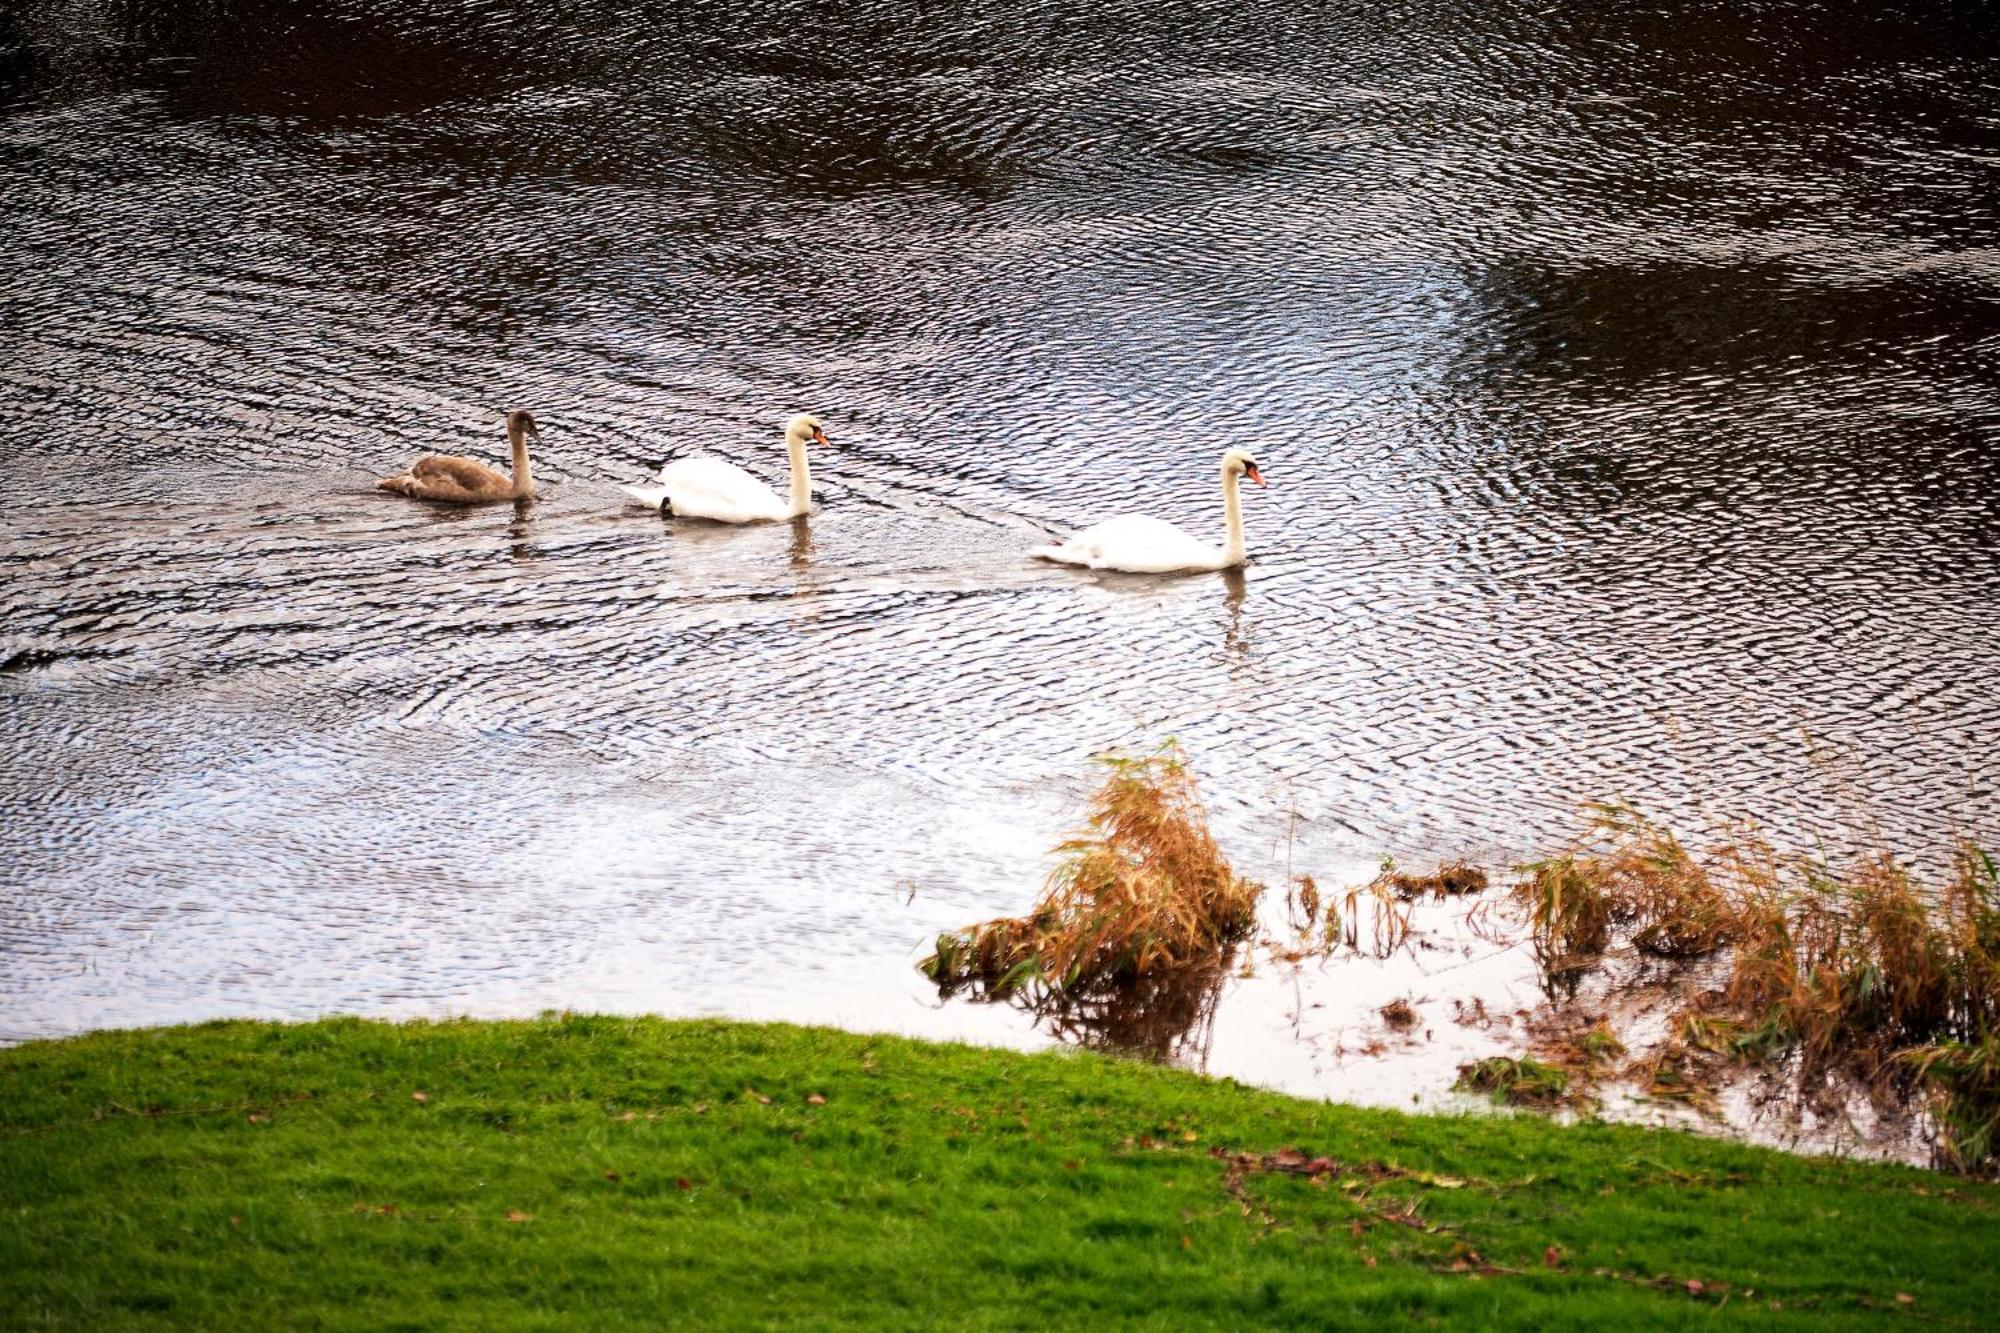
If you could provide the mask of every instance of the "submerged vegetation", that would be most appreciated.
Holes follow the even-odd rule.
[[[1716,1319],[1793,1315],[1842,1325],[1904,1314],[1953,1326],[1981,1323],[2000,1297],[1989,1237],[2000,1188],[1895,1166],[1806,1158],[1669,1131],[1521,1117],[1426,1117],[1292,1099],[1166,1068],[1072,1051],[1029,1055],[785,1026],[553,1015],[531,1022],[221,1024],[26,1044],[0,1055],[0,1324],[8,1328],[1024,1327],[1711,1327]]]
[[[1445,898],[1484,892],[1488,886],[1488,877],[1483,870],[1463,861],[1442,863],[1431,875],[1417,875],[1397,870],[1392,861],[1385,863],[1377,882],[1399,898],[1410,899],[1425,897],[1441,900]]]
[[[2000,865],[1969,843],[1956,853],[1952,878],[1934,889],[1886,854],[1843,865],[1780,852],[1749,834],[1698,854],[1662,825],[1621,804],[1599,804],[1577,845],[1528,866],[1504,898],[1530,942],[1549,1002],[1531,1053],[1465,1064],[1458,1084],[1520,1105],[1591,1105],[1595,1084],[1622,1079],[1655,1097],[1713,1112],[1718,1084],[1740,1069],[1787,1076],[1800,1100],[1827,1109],[1857,1093],[1892,1111],[1921,1101],[1932,1117],[1938,1165],[1969,1174],[2000,1170]],[[1168,1058],[1207,1033],[1239,949],[1256,930],[1262,885],[1235,874],[1213,837],[1185,755],[1171,744],[1144,757],[1103,756],[1106,777],[1089,801],[1083,831],[1056,849],[1057,863],[1033,912],[943,933],[921,967],[943,994],[1016,1002],[1034,1011],[1051,1033],[1080,1043]],[[1486,876],[1461,862],[1418,877],[1386,863],[1376,878],[1333,899],[1307,874],[1291,879],[1285,904],[1289,933],[1262,941],[1274,958],[1291,963],[1347,953],[1385,957],[1414,943],[1416,901],[1477,897]],[[1578,1012],[1578,988],[1618,954],[1686,979],[1664,1036],[1631,1056],[1609,1016]],[[1419,1015],[1406,998],[1374,1006],[1390,1032],[1413,1032]],[[1476,902],[1467,917],[1492,932],[1492,903]]]
[[[2000,1101],[2000,870],[1991,856],[1968,844],[1956,849],[1951,876],[1940,886],[1923,885],[1908,868],[1884,853],[1836,866],[1821,858],[1782,855],[1763,839],[1745,835],[1698,858],[1668,831],[1625,807],[1605,804],[1596,810],[1587,846],[1532,865],[1515,889],[1551,996],[1573,994],[1580,976],[1598,967],[1617,929],[1640,955],[1684,961],[1722,955],[1716,979],[1674,1018],[1667,1038],[1630,1070],[1652,1094],[1708,1106],[1711,1083],[1729,1066],[1784,1066],[1805,1098],[1827,1098],[1845,1084],[1879,1100],[1926,1096],[1937,1127],[1939,1164],[1961,1171],[1993,1171]]]
[[[1460,1066],[1457,1087],[1489,1093],[1510,1104],[1550,1107],[1562,1104],[1570,1095],[1570,1075],[1565,1069],[1527,1057],[1516,1058],[1497,1056]]]

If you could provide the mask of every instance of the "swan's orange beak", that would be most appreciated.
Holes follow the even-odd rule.
[[[1252,463],[1246,466],[1245,476],[1258,486],[1264,486],[1266,482],[1256,464]]]
[[[813,430],[813,439],[818,443],[822,445],[830,445],[830,440],[821,428],[815,427]]]

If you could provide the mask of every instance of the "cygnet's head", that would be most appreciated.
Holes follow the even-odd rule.
[[[531,435],[539,439],[539,428],[532,413],[524,409],[515,409],[507,413],[506,422],[510,434],[524,434]]]
[[[808,438],[822,445],[830,444],[819,419],[812,414],[802,413],[792,417],[788,423],[786,433],[788,439],[801,438]]]
[[[1265,480],[1252,454],[1246,449],[1230,449],[1222,457],[1222,471],[1225,478],[1246,478],[1260,486],[1266,485]]]

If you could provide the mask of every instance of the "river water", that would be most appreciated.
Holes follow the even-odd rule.
[[[937,929],[1025,908],[1104,748],[1182,739],[1241,870],[1364,879],[1379,856],[1509,863],[1571,834],[1579,801],[1618,795],[1686,829],[1743,816],[1801,844],[1874,840],[1919,855],[2000,824],[1992,761],[2000,692],[2000,54],[1975,6],[1422,2],[944,5],[457,0],[18,0],[0,11],[0,1038],[226,1015],[523,1013],[546,1006],[792,1018],[1020,1043],[1040,1041],[1012,1011],[934,1003],[911,964]],[[1252,447],[1272,485],[1245,495],[1253,564],[1241,575],[1144,580],[1036,566],[1021,554],[1048,531],[1131,510],[1220,535],[1214,459],[1224,446]],[[781,421],[815,410],[836,444],[814,458],[826,508],[807,523],[738,530],[662,522],[616,492],[677,450],[714,449],[782,482]],[[1223,998],[1210,1067],[1309,1092],[1372,1096],[1352,1065],[1299,1054],[1300,991],[1250,983]],[[500,411],[537,411],[539,503],[451,512],[371,491],[369,479],[431,449],[503,459]],[[1326,1006],[1380,1004],[1367,971],[1315,976]]]

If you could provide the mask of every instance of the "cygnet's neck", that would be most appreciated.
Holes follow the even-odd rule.
[[[811,506],[811,481],[805,433],[789,429],[786,436],[790,470],[790,493],[789,516],[795,518],[808,514]]]
[[[509,436],[512,449],[512,465],[513,497],[518,500],[534,498],[534,485],[525,429],[510,423]]]

